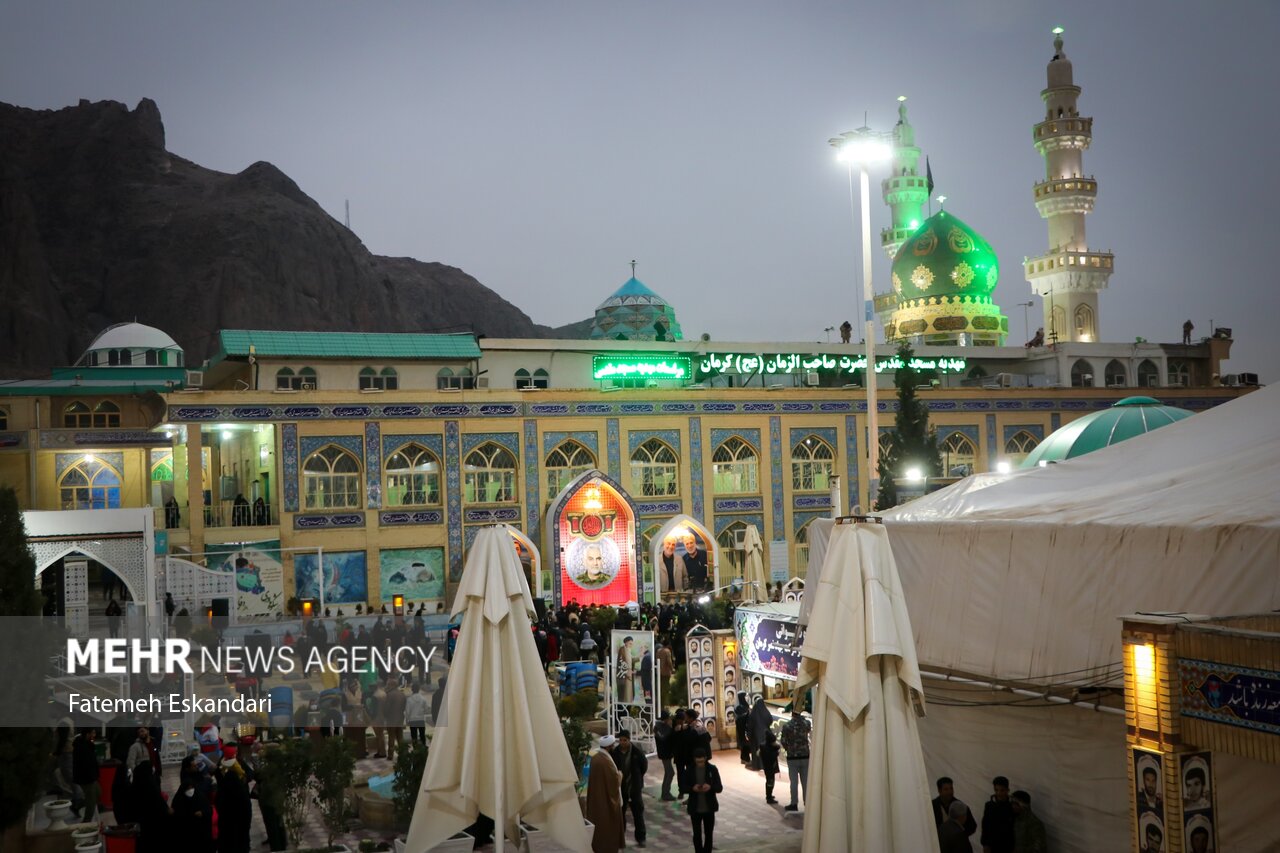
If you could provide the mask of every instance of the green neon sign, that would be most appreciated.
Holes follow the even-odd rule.
[[[593,356],[593,380],[616,379],[649,379],[684,380],[689,378],[691,373],[691,359],[686,356]]]
[[[792,353],[764,354],[740,353],[713,353],[702,357],[699,364],[700,374],[705,375],[732,372],[748,375],[757,374],[791,374],[799,372],[844,373],[867,369],[866,356]],[[910,368],[948,373],[963,373],[967,368],[967,359],[954,357],[927,358],[913,357],[909,363]],[[876,372],[895,371],[907,366],[897,355],[876,359]]]

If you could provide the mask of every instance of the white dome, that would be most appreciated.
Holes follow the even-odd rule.
[[[181,350],[178,344],[167,334],[160,329],[133,322],[113,325],[101,333],[88,348],[87,351],[124,348],[142,350],[154,349],[159,350]]]

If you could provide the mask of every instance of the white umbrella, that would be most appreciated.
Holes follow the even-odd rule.
[[[578,776],[567,748],[530,627],[532,601],[507,526],[480,529],[470,549],[451,615],[462,617],[445,698],[445,723],[436,729],[406,842],[409,853],[423,853],[473,823],[481,811],[495,820],[496,849],[502,850],[505,825],[519,816],[569,850],[591,853],[591,837],[584,824],[575,789]]]
[[[804,643],[797,690],[817,684],[814,699],[814,727],[802,853],[837,850],[900,851],[935,851],[939,849],[918,733],[916,717],[923,714],[923,692],[908,614],[885,528],[877,524],[839,524],[832,533],[818,588],[807,587],[805,598],[813,603]]]
[[[744,539],[745,556],[744,565],[744,579],[748,588],[748,595],[752,595],[755,600],[768,601],[768,579],[765,574],[763,552],[763,544],[758,529],[754,524],[749,524],[745,530]]]

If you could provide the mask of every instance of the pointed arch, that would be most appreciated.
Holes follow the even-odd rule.
[[[467,454],[463,461],[463,475],[464,501],[468,503],[515,503],[517,464],[514,453],[496,442],[488,441],[478,446]]]
[[[89,453],[66,468],[59,478],[58,486],[61,506],[65,510],[104,509],[119,509],[122,481],[121,472]]]
[[[309,455],[304,462],[302,468],[304,482],[305,508],[309,510],[356,509],[361,508],[361,489],[362,471],[359,460],[349,451],[335,444],[327,444]]]
[[[714,588],[720,586],[719,575],[719,565],[721,557],[721,548],[712,531],[695,518],[686,514],[678,514],[667,520],[650,539],[648,552],[651,558],[655,573],[655,589],[661,597],[666,587],[660,570],[663,566],[662,555],[663,546],[666,540],[673,537],[680,539],[685,532],[693,532],[703,543],[707,553],[708,565],[708,573]]]
[[[631,455],[631,485],[643,497],[669,497],[679,494],[679,454],[668,443],[659,438],[653,437],[641,443]]]
[[[939,450],[942,457],[944,476],[968,476],[974,472],[977,459],[977,447],[973,440],[966,435],[957,431],[949,434],[939,442]]]
[[[418,506],[435,506],[441,504],[442,498],[440,461],[433,451],[416,442],[408,442],[398,448],[388,456],[384,465],[384,499],[387,507]]]
[[[596,468],[597,462],[595,455],[585,445],[574,439],[565,439],[549,451],[544,460],[547,479],[547,494],[553,498],[570,482],[581,473]]]
[[[714,494],[718,495],[741,494],[759,494],[759,460],[757,451],[752,445],[737,435],[726,438],[712,453]]]
[[[791,452],[792,462],[792,487],[794,491],[823,492],[828,490],[836,458],[835,450],[827,440],[815,434],[809,434],[794,445]]]

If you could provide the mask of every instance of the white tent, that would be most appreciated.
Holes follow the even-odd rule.
[[[884,515],[910,610],[921,668],[999,682],[1082,683],[1105,681],[1121,662],[1120,616],[1142,610],[1222,615],[1280,609],[1280,388],[1267,388],[1148,434],[1072,460],[1003,477],[988,475],[971,478]],[[993,770],[1011,775],[1014,786],[1043,792],[1036,809],[1058,826],[1058,850],[1111,849],[1127,832],[1123,718],[1068,708],[1056,711],[955,706],[985,699],[972,692],[962,704],[943,707],[920,725],[928,764],[935,775],[955,775],[961,799],[967,797],[961,776],[970,769],[968,799],[986,799]],[[1252,813],[1248,793],[1227,797],[1227,788],[1271,767],[1240,760],[1230,773],[1220,764],[1221,843],[1224,849],[1265,849],[1234,830],[1280,835],[1275,811]],[[1049,720],[1070,713],[1092,716],[1053,726]],[[1026,766],[1023,780],[1000,767]],[[1114,756],[1114,764],[1096,766],[1097,755]],[[1079,748],[1053,747],[1059,735]]]

